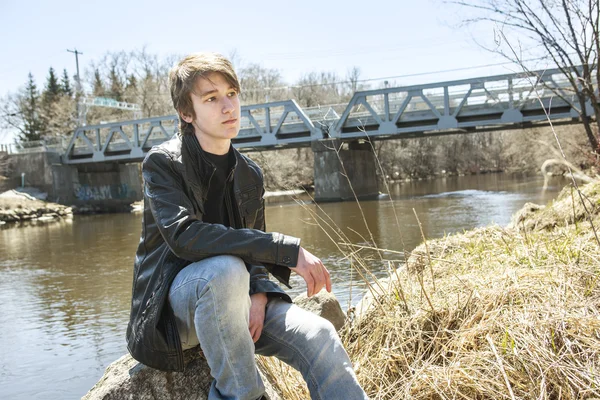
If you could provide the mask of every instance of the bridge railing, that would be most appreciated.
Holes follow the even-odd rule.
[[[62,136],[51,137],[40,140],[32,141],[26,141],[0,145],[0,151],[4,151],[10,154],[28,153],[47,152],[53,152],[61,154],[65,152],[69,138]]]
[[[178,119],[176,115],[80,127],[76,130],[63,156],[63,162],[71,164],[107,161],[140,161],[151,147],[171,138],[178,130]],[[310,142],[322,137],[322,131],[314,125],[310,117],[292,100],[241,107],[240,121],[241,127],[239,134],[233,141],[234,146],[246,148],[284,146]]]
[[[96,162],[110,160],[138,160],[143,159],[145,153],[154,145],[170,139],[177,130],[178,118],[174,115],[159,117],[80,127],[75,131],[63,157],[63,162],[68,163]]]
[[[511,74],[447,82],[356,92],[332,131],[332,137],[362,137],[366,132],[371,136],[404,134],[408,136],[430,132],[464,129],[487,125],[517,123],[547,119],[545,110],[550,111],[551,118],[572,118],[578,116],[566,100],[573,102],[575,97],[567,77],[558,69],[553,70],[535,71],[529,74]],[[538,96],[543,100],[541,106]]]

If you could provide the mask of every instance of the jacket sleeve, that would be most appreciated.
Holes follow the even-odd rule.
[[[291,272],[289,268],[282,267],[277,265],[266,263],[266,266],[260,265],[249,265],[250,279],[250,295],[257,293],[266,293],[271,297],[279,297],[289,302],[292,302],[291,298],[274,282],[268,279],[268,272],[270,272],[281,282],[290,288],[289,281]],[[260,194],[261,206],[256,217],[254,229],[266,232],[265,219],[264,195],[265,191],[263,186]]]
[[[159,150],[149,152],[142,165],[142,172],[144,180],[144,195],[147,199],[154,219],[163,238],[171,250],[178,257],[193,262],[212,256],[225,254],[237,256],[250,264],[272,263],[281,267],[294,267],[298,261],[299,239],[278,233],[268,233],[255,229],[232,229],[219,224],[205,223],[195,215],[192,203],[183,188],[183,176],[177,172],[173,161],[168,154]]]

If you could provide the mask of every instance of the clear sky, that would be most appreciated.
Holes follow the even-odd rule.
[[[475,77],[516,71],[515,66],[505,65],[409,77],[405,75],[474,67],[504,62],[502,58],[479,47],[472,38],[493,44],[493,27],[461,28],[457,26],[466,10],[439,0],[339,1],[316,0],[292,1],[204,1],[106,0],[99,2],[64,0],[44,1],[0,0],[0,97],[17,90],[25,84],[29,72],[33,73],[39,88],[43,87],[50,65],[60,74],[65,67],[71,76],[75,74],[75,56],[65,50],[76,48],[84,54],[80,56],[81,74],[90,62],[99,60],[107,51],[134,50],[146,46],[147,52],[161,55],[180,54],[208,50],[227,54],[237,51],[243,63],[259,63],[266,67],[278,69],[289,83],[312,71],[334,71],[343,77],[352,66],[360,67],[362,79],[402,76],[392,80],[402,85]],[[0,144],[7,134],[0,132]]]

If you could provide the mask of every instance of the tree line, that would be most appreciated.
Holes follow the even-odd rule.
[[[75,122],[74,92],[70,78],[65,68],[60,79],[51,66],[48,71],[46,82],[42,91],[39,90],[33,75],[29,72],[26,84],[16,95],[8,95],[2,102],[1,111],[4,128],[16,129],[18,133],[17,139],[21,142],[37,141],[44,137],[58,135],[65,131],[72,131],[72,122]]]
[[[162,58],[143,49],[136,51],[107,52],[100,60],[90,62],[85,68],[81,78],[81,91],[77,90],[76,77],[70,77],[65,69],[59,80],[54,69],[50,66],[43,88],[40,90],[31,72],[25,84],[17,93],[9,94],[0,100],[0,117],[3,128],[17,130],[19,143],[59,137],[68,137],[83,122],[88,125],[129,119],[162,116],[174,113],[168,89],[168,73],[171,67],[181,56],[173,55]],[[360,70],[356,67],[349,69],[347,76],[340,76],[333,72],[308,72],[292,84],[287,83],[279,70],[265,67],[257,63],[243,63],[235,54],[230,55],[236,67],[242,90],[240,97],[243,104],[255,104],[282,100],[295,99],[302,107],[313,107],[321,105],[348,102],[354,92],[368,87],[359,82]],[[83,98],[105,98],[136,105],[139,111],[136,115],[127,110],[86,105],[79,101]]]

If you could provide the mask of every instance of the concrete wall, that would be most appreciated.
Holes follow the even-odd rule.
[[[49,196],[53,195],[54,185],[54,180],[51,166],[56,163],[60,163],[60,154],[52,152],[38,152],[34,153],[19,153],[9,155],[10,170],[8,178],[11,180],[11,189],[21,185],[21,174],[24,173],[25,186],[35,187],[49,194]]]
[[[73,201],[78,202],[113,200],[123,202],[134,202],[142,199],[140,171],[139,170],[139,164],[130,164],[100,163],[84,166],[78,166],[78,178],[77,182],[73,182]]]
[[[100,206],[106,206],[110,209],[113,203],[117,205],[128,204],[142,199],[140,164],[136,163],[129,164],[103,163],[76,166],[61,164],[60,155],[52,152],[40,152],[36,153],[9,154],[11,171],[7,180],[9,183],[4,182],[7,190],[21,185],[21,173],[25,173],[25,186],[35,187],[48,193],[48,200],[58,202],[62,204],[92,204]]]
[[[356,141],[343,143],[338,139],[327,139],[312,143],[314,157],[315,201],[338,201],[353,200],[355,195],[360,199],[376,198],[379,194],[377,181],[375,156],[369,143]]]
[[[8,154],[6,151],[2,151],[2,145],[0,145],[0,193],[5,191],[11,189],[11,184],[12,180],[8,176]]]

